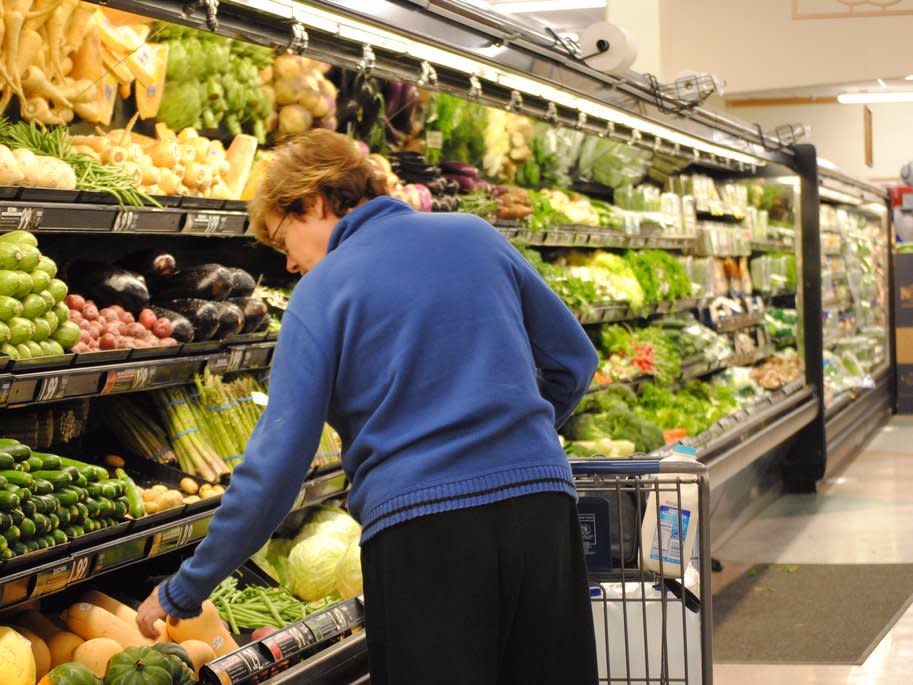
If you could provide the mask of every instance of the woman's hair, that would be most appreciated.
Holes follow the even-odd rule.
[[[329,210],[340,218],[363,200],[386,194],[384,182],[376,178],[374,168],[352,138],[324,129],[313,129],[277,149],[274,158],[269,164],[253,197],[248,203],[249,217],[257,239],[264,244],[273,245],[265,225],[266,215],[272,211],[280,215],[305,213],[313,204],[318,193],[325,197]]]

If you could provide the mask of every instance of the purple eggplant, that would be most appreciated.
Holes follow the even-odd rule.
[[[187,318],[194,328],[194,340],[199,341],[211,340],[219,330],[221,310],[214,302],[193,298],[180,298],[162,303],[163,308],[180,314]]]
[[[106,307],[118,304],[135,316],[150,302],[149,290],[143,277],[125,269],[100,262],[87,260],[77,260],[70,264],[67,271],[67,281],[72,291],[81,293],[85,297],[93,299],[99,307]]]
[[[174,311],[153,305],[150,308],[158,318],[165,318],[172,322],[173,330],[172,337],[179,342],[188,343],[194,341],[195,331],[193,325],[185,316]]]

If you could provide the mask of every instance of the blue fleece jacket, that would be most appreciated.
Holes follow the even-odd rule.
[[[556,433],[587,388],[597,364],[596,352],[577,321],[521,255],[484,220],[467,214],[420,214],[393,198],[381,196],[355,209],[341,220],[332,233],[327,256],[297,284],[285,314],[271,371],[269,401],[203,542],[175,576],[159,588],[164,609],[175,618],[195,615],[214,586],[259,549],[287,515],[307,474],[326,419],[343,440],[343,467],[352,485],[347,507],[363,527],[362,543],[388,527],[416,517],[550,490],[576,496],[571,473]]]

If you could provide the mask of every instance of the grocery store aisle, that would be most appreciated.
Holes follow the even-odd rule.
[[[913,518],[913,417],[894,417],[845,469],[819,486],[817,495],[785,495],[772,504],[729,543],[714,551],[714,556],[735,562],[792,564],[815,563],[913,563],[913,538],[910,534],[910,522]],[[714,669],[715,685],[816,685],[857,684],[874,685],[909,681],[913,654],[913,609],[911,605],[861,666],[833,665],[717,664]]]

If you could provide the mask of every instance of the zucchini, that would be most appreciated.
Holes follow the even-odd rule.
[[[5,537],[6,536],[0,535],[0,536],[0,552],[3,552],[1,551],[9,548],[9,546],[8,542]]]
[[[54,537],[49,534],[41,538],[48,548],[53,547],[57,545],[57,543]]]
[[[21,529],[16,525],[12,525],[2,534],[8,542],[11,543],[21,540]]]
[[[0,490],[5,489],[9,483],[5,476],[0,475]]]
[[[87,533],[95,532],[101,528],[101,525],[93,519],[89,518],[84,521],[83,526]]]
[[[34,500],[27,500],[29,501],[20,502],[20,507],[22,511],[27,520],[38,512],[36,504]]]
[[[51,526],[50,521],[47,516],[39,513],[36,513],[33,520],[37,535],[42,536],[47,535],[51,530]]]
[[[27,539],[33,537],[37,532],[37,525],[35,521],[29,518],[25,518],[19,527],[21,535],[21,539]],[[40,514],[36,514],[36,516],[43,516]]]
[[[54,486],[50,481],[40,478],[35,478],[30,489],[35,495],[50,495],[54,490]]]
[[[76,506],[79,512],[79,516],[81,521],[85,522],[87,520],[91,520],[91,517],[89,515],[88,509],[84,503],[80,502],[76,504]]]
[[[110,481],[105,483],[90,483],[86,488],[89,496],[97,498],[105,498],[110,500],[119,496],[116,488]]]
[[[19,462],[14,466],[14,470],[17,471],[27,473],[31,471],[31,467],[27,460]]]
[[[20,499],[18,495],[8,490],[0,490],[0,510],[8,510],[17,508],[20,503]]]
[[[78,490],[67,487],[55,491],[54,496],[60,503],[63,506],[73,506],[80,500],[80,496]]]
[[[56,513],[48,513],[47,517],[50,523],[51,529],[52,531],[57,530],[60,526],[60,519]]]
[[[41,513],[49,514],[58,511],[60,504],[55,495],[43,495],[32,499],[40,500],[42,504],[38,506]]]
[[[87,497],[84,501],[90,516],[94,518],[97,518],[101,515],[99,514],[100,508],[99,502],[93,498]]]
[[[25,461],[27,459],[31,456],[32,452],[30,448],[24,445],[17,444],[15,445],[0,445],[0,450],[8,454],[13,457],[14,461],[19,462]]]
[[[82,523],[82,515],[76,505],[71,506],[67,507],[70,517],[70,525],[77,525]]]
[[[41,479],[48,481],[53,485],[54,489],[59,489],[74,482],[75,478],[71,472],[64,470],[40,470],[31,472],[31,477]]]
[[[48,545],[44,538],[40,537],[36,537],[30,542],[34,542],[37,546],[37,550],[43,550],[48,548]]]
[[[63,544],[67,542],[68,538],[66,534],[62,530],[56,529],[51,533],[51,537],[55,540],[56,544]]]
[[[4,451],[0,451],[0,470],[13,469],[16,462],[13,458],[9,453]]]
[[[8,513],[0,512],[0,532],[7,529],[12,524],[12,520]]]
[[[25,542],[25,544],[28,553],[38,551],[41,547],[38,539],[34,538]]]
[[[145,515],[145,508],[143,499],[135,483],[126,473],[122,468],[118,468],[115,473],[119,479],[123,482],[124,488],[124,495],[128,504],[128,512],[132,518],[137,519]]]
[[[106,469],[97,465],[93,465],[70,458],[39,452],[38,455],[43,459],[48,456],[57,457],[60,461],[64,468],[75,468],[90,482],[108,479],[109,475]]]
[[[59,527],[63,528],[67,526],[71,523],[71,516],[68,508],[60,507],[53,515],[57,516],[59,521]],[[52,514],[48,514],[49,516]]]
[[[71,525],[64,529],[64,533],[71,539],[85,535],[85,530],[81,526],[77,525]]]
[[[29,500],[32,498],[32,494],[28,487],[20,487],[14,492],[20,497],[20,502]],[[8,491],[12,489],[13,486],[8,486]]]
[[[115,493],[111,498],[115,498],[123,496],[125,492],[125,483],[119,479],[108,479],[99,483],[103,488],[109,486],[113,488]]]
[[[7,548],[0,550],[0,559],[4,560],[8,560],[14,558],[17,554],[10,548]]]
[[[21,524],[24,519],[23,513],[20,508],[15,508],[8,511],[8,513],[12,520],[12,525],[17,526]]]
[[[88,480],[85,475],[81,473],[77,473],[77,476],[74,481],[74,484],[81,488],[85,488],[88,484]]]
[[[43,460],[33,454],[29,458],[22,463],[28,464],[30,472],[38,471],[42,470],[43,466]]]
[[[0,474],[10,483],[22,487],[26,487],[31,484],[33,477],[28,473],[15,470],[5,470],[0,472]]]
[[[14,555],[15,556],[20,556],[26,554],[30,551],[28,548],[27,544],[21,542],[17,542],[12,544],[10,548]]]
[[[117,520],[121,520],[125,518],[129,509],[128,501],[124,498],[119,498],[114,501],[115,508],[114,517]]]
[[[101,497],[97,500],[99,507],[99,511],[97,517],[100,518],[110,517],[114,512],[114,504],[109,498]]]

